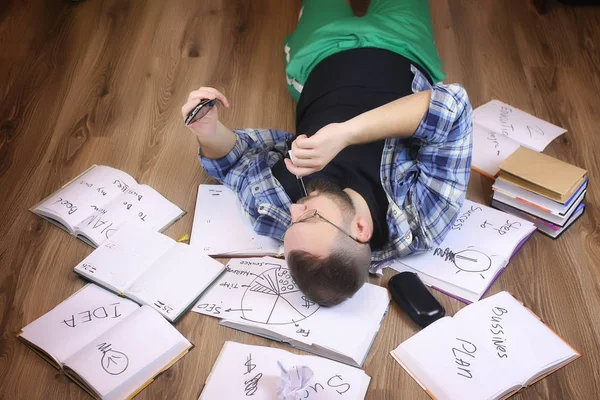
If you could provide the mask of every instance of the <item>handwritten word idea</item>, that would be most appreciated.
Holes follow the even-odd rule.
[[[116,302],[118,303],[113,303],[107,306],[101,306],[96,308],[92,310],[87,310],[71,315],[71,317],[60,322],[71,328],[74,328],[81,324],[87,323],[97,319],[113,318],[111,319],[122,317],[118,310],[118,306],[121,302]]]

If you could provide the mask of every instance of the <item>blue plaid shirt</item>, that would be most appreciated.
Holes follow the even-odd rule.
[[[472,108],[465,89],[457,84],[446,85],[438,84],[431,86],[425,77],[413,66],[414,78],[412,84],[413,93],[431,89],[430,107],[413,136],[418,144],[418,151],[415,157],[406,146],[406,138],[391,138],[386,140],[381,161],[380,177],[389,202],[387,221],[389,228],[389,241],[383,248],[372,253],[372,261],[376,263],[383,262],[414,252],[427,250],[442,242],[462,205],[465,198],[470,171],[472,144]],[[291,201],[280,183],[273,176],[271,167],[288,152],[286,142],[294,139],[295,134],[273,129],[247,129],[235,131],[237,138],[234,148],[225,157],[215,160],[199,157],[207,173],[237,193],[244,211],[253,223],[256,233],[281,240],[291,221],[290,209]]]

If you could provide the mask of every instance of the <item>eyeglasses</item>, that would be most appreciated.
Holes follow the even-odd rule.
[[[343,229],[337,225],[327,219],[320,214],[315,208],[304,213],[295,221],[288,227],[288,230],[294,225],[299,223],[306,222],[306,221],[316,217],[316,218],[333,226],[345,235],[356,242],[360,244],[366,244],[369,242],[364,242],[354,237],[348,233]]]

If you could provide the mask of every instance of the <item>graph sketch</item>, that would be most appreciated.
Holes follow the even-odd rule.
[[[242,318],[254,322],[265,324],[290,324],[299,322],[312,315],[319,309],[319,305],[307,299],[299,289],[292,278],[288,269],[281,266],[269,269],[257,275],[248,286],[241,299]]]

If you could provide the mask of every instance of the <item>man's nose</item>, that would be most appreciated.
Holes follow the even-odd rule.
[[[299,204],[295,203],[290,206],[290,210],[292,221],[296,221],[307,209],[307,206],[303,204]]]

